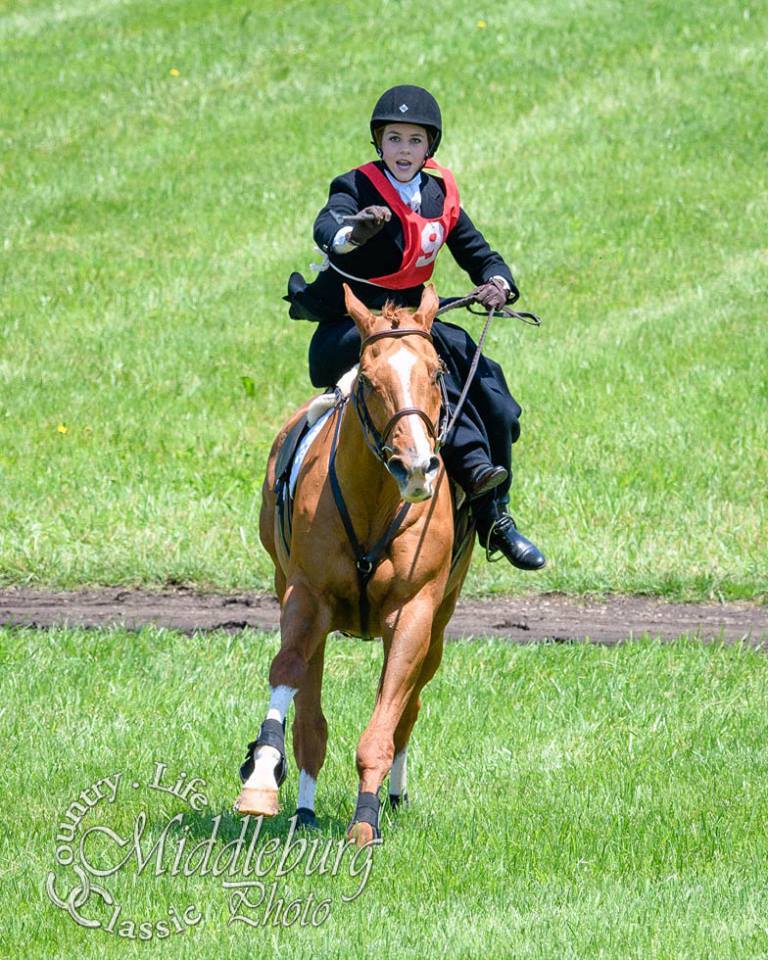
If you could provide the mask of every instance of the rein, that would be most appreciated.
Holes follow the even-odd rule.
[[[348,397],[340,398],[336,407],[336,421],[329,459],[328,475],[334,499],[354,555],[358,581],[360,626],[362,636],[368,636],[370,605],[367,588],[387,549],[396,536],[412,504],[403,502],[379,540],[368,551],[361,545],[355,532],[351,516],[344,500],[335,465],[344,408],[350,398],[361,425],[366,444],[377,459],[386,467],[393,452],[387,441],[397,422],[403,417],[415,415],[421,418],[434,442],[435,454],[443,446],[457,421],[475,375],[487,334],[494,314],[517,318],[532,325],[539,326],[541,321],[535,314],[517,312],[507,308],[497,310],[489,309],[467,377],[455,408],[450,415],[447,391],[442,374],[438,378],[442,398],[440,423],[437,428],[425,411],[414,406],[397,410],[380,434],[373,423],[365,403],[363,379],[358,375],[355,391]],[[365,348],[375,341],[386,338],[397,338],[416,335],[434,342],[431,333],[419,328],[397,328],[372,334],[362,341],[360,351],[361,357]],[[445,305],[438,310],[437,315],[462,307],[469,307],[475,298],[470,296]]]
[[[367,588],[386,551],[400,528],[412,504],[403,502],[382,535],[370,549],[366,550],[360,543],[354,529],[354,525],[342,493],[335,464],[344,408],[350,397],[339,399],[337,406],[337,416],[329,459],[328,475],[334,499],[354,555],[358,581],[360,629],[363,636],[368,636],[370,605]],[[401,408],[391,417],[381,434],[377,430],[368,412],[363,393],[364,383],[360,377],[351,398],[353,406],[363,429],[364,440],[374,455],[385,467],[393,451],[386,442],[398,420],[405,416],[414,415],[421,417],[435,442],[435,451],[439,450],[440,439],[446,431],[440,429],[440,434],[425,411],[414,407]],[[418,335],[432,342],[431,334],[419,328],[400,328],[372,334],[362,342],[360,353],[371,343],[381,339]],[[445,399],[445,387],[440,379],[442,394]]]
[[[370,613],[370,605],[367,588],[386,550],[396,535],[410,508],[411,503],[402,503],[399,509],[383,534],[370,550],[365,550],[357,538],[351,516],[344,500],[339,482],[335,464],[344,408],[349,398],[345,398],[337,405],[337,418],[330,452],[328,474],[334,499],[355,557],[355,566],[358,580],[360,627],[362,637],[368,636]]]
[[[441,433],[439,441],[442,447],[456,423],[467,396],[478,366],[480,358],[493,316],[497,315],[519,319],[523,322],[537,327],[541,325],[540,317],[532,313],[515,311],[510,308],[503,307],[496,310],[492,308],[488,310],[487,315],[468,374],[458,401],[447,425]],[[475,301],[474,296],[470,295],[439,307],[436,317],[451,310],[466,307],[469,312],[477,314],[481,312],[471,310],[471,306]],[[441,380],[445,402],[447,408],[447,395]]]

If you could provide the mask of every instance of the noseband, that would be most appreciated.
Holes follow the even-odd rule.
[[[436,426],[425,411],[417,407],[405,407],[396,411],[386,425],[383,431],[379,432],[373,423],[366,405],[364,395],[364,379],[358,375],[356,389],[352,396],[353,405],[362,426],[366,443],[377,458],[386,465],[395,450],[386,443],[397,422],[403,417],[415,415],[421,418],[425,425],[428,433],[435,443],[435,453],[437,453],[445,440],[445,429],[448,404],[445,386],[440,371],[438,378],[442,399],[442,411],[440,425]],[[372,334],[362,341],[360,351],[361,358],[365,348],[372,343],[381,339],[401,338],[407,336],[419,336],[433,343],[433,339],[430,333],[418,328],[398,328]]]

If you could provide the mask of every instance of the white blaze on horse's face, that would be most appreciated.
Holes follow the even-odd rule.
[[[412,443],[406,447],[397,451],[397,455],[390,461],[389,470],[399,485],[401,497],[406,501],[416,502],[428,499],[433,495],[434,484],[439,468],[439,463],[431,446],[425,423],[420,416],[413,414],[402,419],[403,425],[407,424]],[[388,360],[402,388],[402,408],[419,406],[413,402],[411,384],[413,368],[419,363],[419,356],[403,344]]]

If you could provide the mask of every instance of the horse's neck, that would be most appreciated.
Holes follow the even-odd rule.
[[[360,539],[364,540],[388,522],[401,502],[397,485],[382,463],[377,459],[367,445],[359,420],[353,408],[347,406],[341,427],[336,458],[336,468],[345,501],[353,519]]]

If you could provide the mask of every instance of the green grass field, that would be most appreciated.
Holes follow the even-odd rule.
[[[648,592],[678,598],[768,599],[768,336],[765,313],[768,272],[765,89],[768,18],[758,3],[553,1],[429,7],[406,0],[328,4],[195,0],[0,0],[0,585],[190,584],[217,589],[270,589],[272,572],[256,536],[260,484],[271,439],[288,412],[309,394],[305,352],[313,328],[289,321],[282,298],[289,273],[316,260],[310,228],[333,176],[372,157],[366,127],[371,105],[386,85],[414,81],[432,89],[442,104],[446,131],[438,159],[455,170],[467,211],[514,268],[526,307],[544,316],[540,331],[496,321],[488,343],[525,410],[512,512],[550,558],[535,578],[477,559],[466,588],[477,593],[529,590]],[[188,957],[364,957],[667,958],[768,958],[766,907],[768,660],[753,649],[644,641],[613,648],[452,643],[426,697],[409,760],[411,806],[386,822],[367,888],[350,904],[351,877],[287,877],[279,895],[332,899],[332,914],[318,929],[229,926],[231,901],[219,878],[139,874],[133,864],[103,882],[130,920],[155,922],[192,904],[203,918],[195,928],[150,946],[79,926],[45,896],[50,870],[62,896],[73,886],[73,869],[54,862],[56,826],[84,788],[119,771],[124,779],[114,804],[100,803],[84,822],[128,837],[143,810],[152,841],[178,811],[195,841],[210,834],[210,815],[222,813],[217,851],[241,829],[230,813],[242,751],[261,721],[275,635],[0,630],[0,728],[9,758],[0,768],[0,958],[81,958],[140,954]],[[317,797],[323,840],[339,841],[353,808],[355,743],[371,711],[381,647],[336,639],[327,662],[330,752]],[[207,811],[146,788],[155,760],[206,780]],[[444,253],[434,278],[441,294],[463,294],[471,284]],[[298,785],[295,769],[284,789],[285,811],[265,834],[284,841]],[[93,896],[82,913],[107,921]]]
[[[637,641],[611,650],[582,644],[515,647],[493,641],[448,645],[442,668],[426,690],[409,757],[410,807],[384,822],[384,846],[376,852],[360,899],[343,903],[363,882],[346,875],[268,877],[285,900],[331,898],[331,915],[317,928],[232,925],[222,877],[138,875],[134,861],[102,882],[122,908],[121,920],[149,922],[192,904],[203,917],[199,925],[162,943],[130,945],[115,934],[82,928],[46,899],[44,880],[52,870],[60,897],[75,884],[72,867],[56,866],[54,837],[69,805],[95,780],[120,772],[124,779],[114,799],[90,810],[79,832],[98,824],[129,838],[139,812],[148,814],[145,854],[169,818],[181,812],[194,840],[210,837],[212,816],[224,814],[214,856],[240,833],[230,811],[241,752],[254,733],[264,702],[267,665],[278,643],[274,634],[186,636],[149,629],[142,632],[0,631],[1,732],[14,760],[0,769],[4,821],[0,892],[3,957],[56,958],[154,955],[188,957],[423,957],[427,952],[450,957],[581,958],[755,958],[768,956],[765,904],[768,800],[768,659],[748,648]],[[317,790],[322,842],[338,842],[352,810],[355,796],[354,747],[369,713],[379,669],[380,647],[338,639],[329,648],[325,699],[330,728],[329,755]],[[183,801],[147,790],[155,760],[167,763],[170,783],[181,770],[204,779],[209,807],[196,817]],[[260,836],[285,838],[296,798],[297,775],[293,761],[283,792],[285,811]],[[92,842],[87,849],[91,864],[119,863],[115,844]],[[93,894],[81,914],[106,923],[111,915]],[[265,911],[237,911],[255,920]]]
[[[449,3],[434,11],[411,2],[308,4],[69,0],[59,3],[0,1],[3,65],[0,368],[0,582],[62,585],[185,582],[221,588],[269,588],[270,569],[255,532],[260,483],[270,440],[286,413],[309,394],[305,354],[312,326],[288,321],[282,296],[288,274],[313,260],[311,224],[332,176],[370,158],[366,121],[377,94],[390,83],[414,80],[433,89],[444,107],[445,135],[439,158],[456,172],[467,211],[514,266],[527,306],[546,320],[540,332],[497,320],[489,341],[525,411],[517,458],[512,512],[551,558],[548,569],[535,577],[476,561],[469,590],[645,591],[680,597],[766,598],[768,530],[765,499],[768,347],[765,319],[768,201],[764,104],[768,18],[760,5],[746,3],[493,2],[477,9]],[[440,292],[462,294],[470,285],[445,252],[435,275]]]

